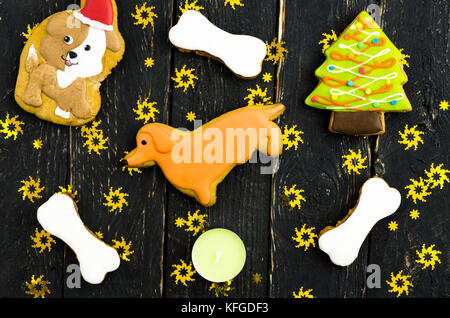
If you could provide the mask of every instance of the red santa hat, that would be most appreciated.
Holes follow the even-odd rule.
[[[112,4],[110,0],[86,0],[84,8],[80,10],[73,13],[73,15],[83,23],[102,30],[109,31],[113,31],[113,25],[114,13]]]

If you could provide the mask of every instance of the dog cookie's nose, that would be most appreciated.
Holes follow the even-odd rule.
[[[69,57],[72,59],[76,58],[78,56],[76,52],[70,51],[69,53]]]

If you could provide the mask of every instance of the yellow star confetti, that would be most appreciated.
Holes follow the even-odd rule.
[[[441,110],[445,111],[449,109],[449,105],[448,101],[444,100],[442,100],[441,102],[440,100],[439,106]]]
[[[27,26],[27,28],[26,32],[22,32],[21,34],[26,40],[30,39],[30,38],[32,35],[34,31],[35,31],[39,24],[36,24],[31,27],[29,23]],[[26,42],[27,41],[23,42],[26,43]]]
[[[282,142],[285,147],[286,145],[285,149],[288,150],[293,147],[296,151],[298,148],[299,142],[304,143],[303,139],[299,136],[305,132],[296,129],[298,125],[294,125],[289,128],[287,127],[289,126],[285,125],[282,135]]]
[[[267,72],[263,74],[262,77],[263,81],[267,83],[271,81],[272,81],[272,75],[269,73]]]
[[[30,283],[26,282],[25,283],[28,289],[25,293],[31,295],[35,298],[40,298],[38,297],[45,298],[45,294],[50,294],[50,291],[47,285],[51,284],[49,283],[51,282],[43,280],[44,276],[40,275],[37,279],[35,279],[35,275],[32,275]]]
[[[132,250],[130,250],[132,243],[131,241],[127,243],[123,237],[122,236],[120,241],[116,240],[113,239],[112,242],[115,243],[111,246],[115,249],[116,249],[121,259],[122,259],[125,261],[129,261],[131,260],[127,257],[134,253],[134,251]]]
[[[17,138],[19,133],[23,135],[23,131],[21,127],[25,123],[18,120],[17,121],[18,115],[15,116],[11,118],[10,119],[9,114],[7,114],[5,120],[0,120],[0,126],[1,128],[0,133],[3,133],[5,139],[9,139],[12,136],[15,141]]]
[[[156,117],[155,119],[155,114],[159,113],[159,109],[155,108],[156,102],[148,102],[149,97],[147,97],[143,102],[139,101],[137,101],[137,108],[132,110],[139,116],[134,119],[137,120],[144,120],[144,124],[147,124],[150,120],[155,123]]]
[[[79,201],[75,199],[78,194],[78,193],[75,189],[75,192],[69,184],[67,187],[67,188],[60,186],[59,187],[59,192],[57,193],[61,193],[69,196],[74,200],[77,202]]]
[[[146,57],[144,64],[145,62],[145,66],[148,68],[152,68],[153,67],[155,63],[153,58],[149,57],[147,59]]]
[[[175,220],[175,224],[177,227],[181,227],[186,226],[185,231],[189,232],[193,232],[192,236],[196,236],[200,231],[204,232],[206,227],[208,226],[208,221],[207,223],[206,218],[209,216],[206,214],[199,214],[199,210],[197,210],[191,215],[190,211],[187,212],[187,220],[182,218],[178,218]]]
[[[283,201],[282,205],[287,206],[289,206],[289,210],[292,211],[296,206],[300,211],[301,207],[301,201],[305,201],[306,203],[306,199],[300,194],[304,192],[304,190],[302,189],[296,189],[297,184],[293,184],[288,190],[287,186],[284,186],[284,191],[281,197]]]
[[[424,181],[429,185],[431,190],[432,189],[438,186],[442,189],[444,185],[444,182],[450,182],[449,177],[448,179],[447,173],[450,173],[450,170],[440,168],[444,165],[443,164],[437,165],[439,166],[434,167],[434,163],[432,163],[429,171],[425,170],[425,173],[428,178]]]
[[[252,276],[252,282],[256,284],[258,284],[262,282],[262,275],[258,273],[254,273]]]
[[[284,54],[289,52],[282,46],[286,43],[284,42],[277,42],[277,38],[274,38],[270,44],[266,41],[267,51],[267,57],[264,61],[273,61],[274,66],[279,60],[284,61],[285,56],[284,55]]]
[[[234,11],[235,9],[236,4],[238,6],[244,6],[244,5],[241,1],[243,0],[225,0],[224,5],[225,6],[227,6],[229,4],[232,8]]]
[[[36,181],[30,176],[29,175],[29,180],[23,180],[20,182],[24,185],[18,189],[18,192],[23,192],[22,194],[22,198],[24,201],[26,197],[28,199],[33,203],[34,203],[34,199],[39,199],[43,197],[39,195],[45,188],[45,186],[40,187],[40,181],[39,177]]]
[[[442,252],[434,249],[434,244],[427,247],[423,243],[421,251],[417,250],[416,249],[416,253],[419,258],[415,263],[419,263],[423,265],[422,269],[426,269],[430,266],[433,271],[435,268],[436,263],[442,264],[441,263],[441,261],[437,254],[442,254]]]
[[[194,0],[191,2],[188,0],[186,0],[183,8],[180,4],[179,9],[183,14],[186,11],[190,10],[194,10],[199,12],[204,9],[204,7],[197,5],[198,0]]]
[[[88,153],[91,155],[92,151],[100,155],[100,150],[105,150],[109,148],[105,145],[109,138],[105,138],[103,134],[103,130],[98,128],[101,123],[100,119],[99,121],[95,121],[91,123],[81,126],[80,130],[81,132],[81,137],[85,138],[85,142],[82,147],[88,147]]]
[[[199,80],[197,79],[199,78],[192,73],[196,70],[194,68],[188,69],[186,69],[186,65],[185,65],[178,71],[177,67],[175,70],[176,75],[175,77],[171,77],[173,81],[177,83],[178,84],[174,87],[176,88],[183,87],[183,92],[187,92],[185,91],[190,87],[194,88],[195,86],[194,80]]]
[[[175,269],[171,274],[170,276],[175,276],[175,283],[178,284],[179,280],[183,285],[187,286],[186,282],[193,281],[195,281],[195,279],[191,277],[197,272],[193,269],[192,262],[188,265],[182,260],[180,260],[181,264],[175,264],[171,266],[175,268]]]
[[[87,147],[88,148],[88,152],[90,155],[92,151],[99,155],[100,155],[100,150],[104,150],[109,148],[105,145],[109,139],[107,136],[106,139],[103,135],[103,131],[99,130],[95,131],[93,131],[89,137],[88,137],[83,145],[83,147]]]
[[[149,23],[154,27],[154,18],[158,18],[158,15],[152,11],[156,8],[153,6],[147,7],[147,3],[145,1],[140,7],[136,4],[135,9],[136,10],[135,14],[131,13],[131,16],[136,20],[135,25],[142,25],[142,29],[145,29]]]
[[[299,231],[296,226],[295,231],[295,236],[291,237],[294,241],[298,243],[295,247],[297,248],[304,247],[304,251],[307,251],[310,246],[315,247],[314,237],[315,238],[319,237],[312,231],[316,228],[312,227],[306,228],[306,224],[303,224],[302,228]]]
[[[414,287],[412,283],[408,280],[412,277],[409,275],[403,275],[401,269],[395,276],[391,271],[391,280],[385,282],[392,288],[387,292],[393,293],[397,293],[396,297],[400,297],[404,292],[407,296],[409,293],[409,287]]]
[[[267,87],[263,92],[261,89],[258,84],[257,86],[256,84],[256,89],[252,89],[250,88],[246,90],[250,92],[244,99],[244,100],[248,100],[248,105],[265,105],[270,103],[271,101],[271,97],[267,95]]]
[[[191,111],[186,114],[186,118],[189,122],[193,122],[196,118],[196,114],[193,112]]]
[[[398,223],[396,221],[392,221],[388,223],[388,229],[391,231],[396,231],[398,228]]]
[[[294,298],[314,298],[314,296],[310,293],[314,290],[310,289],[304,291],[303,288],[304,288],[302,285],[297,293],[295,291],[292,293]]]
[[[104,193],[104,196],[107,202],[102,204],[105,206],[110,207],[109,212],[113,212],[119,208],[119,212],[122,212],[122,209],[124,205],[128,206],[128,201],[124,198],[128,196],[128,194],[126,193],[121,193],[122,187],[120,187],[115,190],[114,191],[112,187],[110,187],[108,195]]]
[[[359,175],[360,171],[359,170],[367,168],[367,166],[363,165],[366,160],[367,160],[367,156],[363,157],[362,158],[361,151],[362,150],[358,150],[358,153],[356,153],[351,149],[349,149],[350,154],[344,155],[341,157],[346,160],[344,162],[342,165],[342,168],[346,167],[349,175],[353,172],[354,172]]]
[[[321,35],[325,37],[320,41],[319,40],[318,44],[322,44],[322,53],[323,53],[330,47],[331,43],[332,43],[337,40],[337,36],[334,30],[331,30],[331,34],[323,33]]]
[[[43,228],[40,232],[37,227],[35,230],[35,236],[30,235],[31,240],[36,244],[32,245],[33,248],[40,248],[39,253],[41,253],[45,250],[48,249],[49,253],[51,250],[51,243],[56,244],[56,241],[51,237],[50,233],[46,232]]]
[[[412,209],[414,210],[411,210],[409,215],[411,219],[415,220],[419,218],[420,216],[420,212],[416,209]]]
[[[232,290],[234,290],[234,288],[232,285],[233,280],[231,280],[221,283],[212,283],[209,288],[209,291],[213,290],[215,295],[215,297],[219,297],[221,295],[227,297],[229,296],[229,292]]]
[[[401,54],[401,58],[399,62],[402,66],[410,67],[409,66],[409,64],[406,59],[411,57],[408,55],[403,53],[403,49],[402,47],[399,51]]]
[[[404,188],[409,190],[406,197],[407,198],[411,197],[415,204],[417,203],[417,199],[423,202],[427,201],[423,198],[431,194],[431,192],[427,192],[428,188],[428,184],[426,184],[423,180],[421,176],[419,180],[419,181],[412,179],[410,179],[411,183]]]
[[[414,150],[418,150],[417,149],[419,143],[423,144],[423,139],[419,136],[424,134],[424,132],[419,130],[416,130],[417,126],[417,125],[412,126],[414,127],[408,128],[408,125],[405,125],[405,128],[403,132],[399,131],[399,134],[401,138],[402,139],[398,141],[398,143],[406,145],[405,149],[403,150],[407,150],[414,146]]]
[[[33,141],[33,148],[38,150],[42,148],[43,144],[42,140],[41,139],[37,139]]]

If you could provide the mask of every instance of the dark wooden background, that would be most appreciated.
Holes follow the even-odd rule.
[[[196,237],[175,225],[175,220],[197,210],[208,215],[209,228],[224,227],[236,232],[243,240],[247,249],[247,262],[241,274],[234,279],[229,297],[290,297],[302,287],[317,297],[396,297],[385,282],[401,270],[412,278],[408,297],[450,297],[449,183],[426,198],[428,202],[414,204],[406,195],[410,178],[418,179],[433,162],[449,169],[450,111],[439,110],[439,101],[449,98],[449,2],[444,0],[400,1],[387,0],[375,2],[382,7],[382,28],[395,45],[411,56],[406,72],[410,80],[404,87],[413,107],[412,113],[386,115],[386,133],[378,137],[348,137],[327,132],[330,113],[306,107],[303,101],[318,83],[313,73],[325,59],[318,41],[333,29],[338,35],[371,1],[360,0],[310,1],[280,0],[245,0],[234,10],[222,0],[199,0],[203,13],[216,25],[230,32],[254,35],[270,43],[276,36],[288,51],[284,63],[263,62],[263,71],[273,74],[272,82],[264,83],[260,77],[249,81],[239,79],[220,63],[214,60],[177,51],[168,41],[168,31],[180,14],[179,7],[186,1],[150,0],[118,0],[119,27],[127,45],[124,59],[101,86],[102,106],[98,117],[109,147],[99,155],[88,153],[79,129],[65,127],[42,121],[20,109],[14,100],[14,89],[26,28],[65,8],[74,1],[68,0],[0,0],[0,120],[8,114],[24,122],[23,131],[16,140],[0,138],[0,297],[29,297],[25,282],[41,275],[50,283],[48,297],[215,297],[207,282],[197,274],[187,287],[175,281],[172,265],[190,261],[190,252]],[[156,101],[159,112],[155,120],[177,127],[194,128],[185,118],[187,111],[193,111],[205,122],[235,108],[245,106],[249,88],[255,88],[258,83],[274,101],[284,103],[288,109],[278,122],[281,127],[296,125],[304,133],[298,150],[287,150],[282,154],[280,170],[273,176],[259,174],[260,164],[248,164],[236,167],[219,186],[217,203],[208,209],[203,207],[168,184],[159,168],[149,168],[131,176],[121,170],[119,160],[127,150],[134,148],[136,132],[143,124],[132,110],[138,100]],[[58,238],[50,251],[38,252],[30,238],[36,228],[41,229],[36,218],[36,209],[61,187],[69,184],[78,192],[80,215],[88,228],[103,232],[105,243],[124,237],[134,251],[129,262],[122,261],[118,270],[108,275],[102,284],[94,286],[82,281],[81,289],[68,289],[65,284],[67,265],[77,262],[73,252]],[[336,267],[317,246],[304,251],[291,238],[303,224],[315,228],[315,233],[341,219],[356,202],[360,187],[367,178],[379,175],[402,193],[402,204],[396,214],[379,222],[364,243],[356,261],[349,267]],[[342,156],[350,150],[360,149],[368,167],[359,174],[348,174],[342,166]],[[129,196],[122,212],[109,213],[103,195],[111,188],[121,187]],[[442,252],[435,270],[425,269],[415,261],[422,244],[431,245]],[[301,211],[283,206],[280,196],[284,187],[294,185],[305,190]],[[407,124],[425,132],[417,150],[404,150],[398,133]],[[199,79],[185,94],[170,78],[184,65],[194,69]],[[29,176],[40,180],[45,189],[34,203],[23,199],[18,190]],[[131,13],[146,1],[158,16],[153,27],[135,25]],[[381,289],[366,288],[366,268],[367,264],[378,264],[381,269]],[[143,63],[146,57],[154,57],[155,65],[148,70]],[[41,150],[33,150],[32,141],[39,138],[44,142]],[[408,215],[411,209],[420,210],[420,219],[412,220]],[[251,279],[254,273],[262,274],[262,282],[256,285]],[[391,220],[398,223],[398,231],[389,231],[387,225]]]

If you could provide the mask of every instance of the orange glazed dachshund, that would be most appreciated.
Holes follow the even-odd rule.
[[[236,165],[247,162],[256,149],[272,157],[278,157],[282,151],[281,129],[272,121],[279,117],[285,110],[285,106],[280,104],[261,106],[248,106],[231,111],[192,131],[178,129],[159,123],[154,123],[143,126],[137,133],[137,147],[128,154],[125,158],[124,164],[129,167],[148,167],[158,163],[166,178],[180,191],[195,198],[199,203],[205,206],[212,206],[216,201],[216,187]]]

